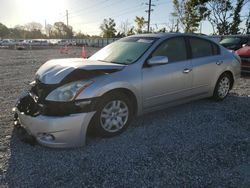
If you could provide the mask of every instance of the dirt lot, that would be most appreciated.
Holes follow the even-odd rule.
[[[46,50],[21,51],[0,49],[0,173],[0,186],[19,187],[50,187],[54,186],[73,187],[161,187],[166,186],[221,187],[250,187],[250,77],[246,75],[243,76],[225,101],[218,103],[205,99],[143,116],[134,121],[130,128],[122,135],[110,139],[90,138],[86,147],[74,149],[49,149],[38,145],[32,146],[22,143],[17,137],[12,125],[12,115],[11,110],[17,97],[32,79],[38,67],[51,58],[80,57],[81,48],[70,49],[69,54],[60,54],[58,49]],[[96,50],[87,48],[87,56]]]

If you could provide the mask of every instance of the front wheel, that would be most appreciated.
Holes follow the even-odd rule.
[[[218,80],[214,91],[213,98],[214,100],[219,101],[220,101],[226,98],[230,90],[230,87],[232,83],[231,78],[228,74],[224,73],[225,74],[222,74]]]
[[[99,106],[96,114],[94,118],[95,118],[94,123],[95,128],[98,134],[102,136],[109,137],[117,135],[124,131],[130,123],[132,114],[132,105],[127,96],[121,93],[117,94],[115,94],[109,95],[104,97]]]

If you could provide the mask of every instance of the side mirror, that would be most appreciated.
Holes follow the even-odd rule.
[[[151,58],[147,61],[148,66],[149,65],[152,66],[157,65],[161,65],[169,63],[168,62],[168,57],[164,56],[155,56]]]

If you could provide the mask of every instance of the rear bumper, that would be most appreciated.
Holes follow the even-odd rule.
[[[67,116],[47,116],[39,115],[35,117],[30,116],[23,113],[17,110],[18,116],[21,126],[25,128],[28,133],[36,138],[37,142],[44,146],[56,148],[60,148],[79,147],[85,145],[86,135],[88,126],[95,112],[81,113],[75,114],[71,114]]]

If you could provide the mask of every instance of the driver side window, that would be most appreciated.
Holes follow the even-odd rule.
[[[168,57],[168,59],[169,63],[186,60],[187,59],[187,55],[186,46],[184,38],[180,37],[179,38],[175,38],[169,39],[160,44],[157,48],[152,54],[152,57],[157,56],[164,56]]]

